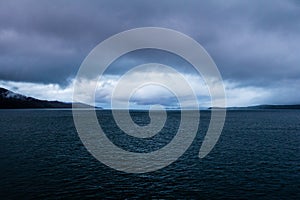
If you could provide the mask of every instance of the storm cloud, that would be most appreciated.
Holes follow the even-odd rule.
[[[70,95],[72,82],[83,60],[96,45],[114,34],[133,28],[151,26],[170,28],[187,34],[203,45],[217,65],[226,84],[229,105],[244,105],[270,103],[279,104],[300,103],[300,97],[297,93],[300,82],[300,2],[275,0],[263,1],[140,1],[35,1],[31,0],[17,1],[0,1],[0,75],[1,85],[20,92],[25,92],[24,83],[48,87],[52,85],[53,95],[59,91],[67,91],[66,95]],[[108,76],[116,76],[123,73],[133,65],[156,61],[162,63],[167,64],[186,73],[192,73],[188,64],[170,54],[148,51],[144,51],[122,58],[107,72]],[[28,93],[26,94],[49,99],[51,95]],[[64,101],[72,99],[62,95]],[[137,103],[142,103],[140,98]]]

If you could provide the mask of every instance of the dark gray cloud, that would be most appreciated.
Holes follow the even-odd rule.
[[[33,82],[66,84],[70,78],[74,77],[81,63],[90,50],[100,42],[112,35],[131,28],[146,26],[157,26],[175,29],[192,37],[205,47],[216,63],[224,79],[235,82],[240,86],[274,87],[274,83],[282,82],[288,89],[288,83],[300,81],[300,2],[275,0],[261,1],[157,1],[83,1],[48,1],[34,0],[14,1],[0,1],[0,79],[4,80]],[[165,59],[165,55],[157,56],[149,52],[133,57],[124,58],[116,63],[126,71],[133,58],[137,58],[135,63],[142,63],[151,60],[163,61],[178,68],[184,65],[181,61],[174,59],[170,56]],[[110,70],[114,74],[119,71]]]

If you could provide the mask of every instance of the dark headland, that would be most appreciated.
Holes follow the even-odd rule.
[[[0,87],[0,109],[26,109],[41,108],[39,109],[48,108],[72,108],[72,103],[69,103],[57,101],[53,101],[41,100],[34,98],[15,93],[9,90]],[[91,106],[84,104],[80,103],[76,103],[76,107],[81,108],[92,108]]]

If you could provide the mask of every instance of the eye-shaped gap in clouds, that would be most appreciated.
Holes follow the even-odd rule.
[[[106,70],[104,74],[115,75],[121,75],[125,73],[129,70],[139,65],[150,63],[157,63],[169,66],[175,69],[180,73],[187,74],[198,74],[198,73],[190,63],[183,58],[178,55],[174,54],[174,53],[163,50],[148,48],[146,49],[141,49],[133,51],[132,51],[121,56],[111,63],[107,69]],[[158,70],[159,72],[159,67]]]

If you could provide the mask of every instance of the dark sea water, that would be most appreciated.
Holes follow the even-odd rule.
[[[203,159],[198,158],[199,149],[207,129],[210,117],[210,111],[201,111],[201,120],[197,137],[185,154],[172,164],[160,170],[144,174],[129,174],[112,169],[98,161],[85,149],[76,131],[73,121],[71,110],[0,110],[0,161],[1,176],[0,199],[52,199],[71,198],[75,199],[94,198],[116,199],[147,198],[153,198],[222,199],[226,198],[241,199],[300,199],[300,110],[263,110],[241,111],[228,111],[224,129],[218,143],[208,156]],[[180,121],[180,112],[168,111],[168,118],[163,131],[150,139],[137,139],[124,134],[118,128],[114,122],[110,111],[97,111],[100,123],[110,139],[117,145],[127,150],[139,152],[148,152],[159,149],[172,140]],[[135,122],[142,125],[149,122],[147,112],[136,111],[131,113]]]

